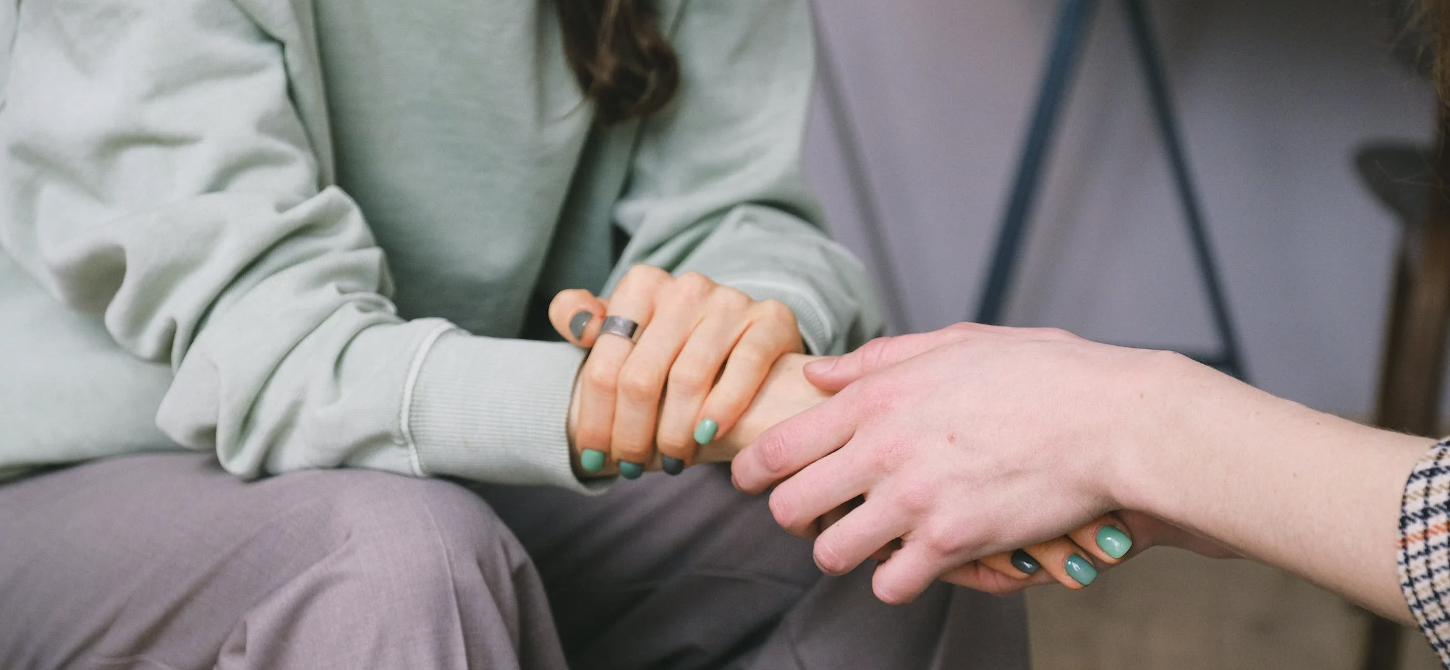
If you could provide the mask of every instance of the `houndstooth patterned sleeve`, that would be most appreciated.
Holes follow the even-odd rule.
[[[1407,481],[1402,501],[1398,563],[1401,586],[1410,610],[1444,666],[1450,670],[1450,440],[1436,444],[1417,464]]]

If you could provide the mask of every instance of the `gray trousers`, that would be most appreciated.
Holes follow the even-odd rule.
[[[221,471],[211,458],[192,454],[157,454],[104,459],[0,486],[0,668],[259,668],[276,669],[585,668],[1027,668],[1023,603],[938,584],[910,606],[888,607],[871,596],[869,567],[842,578],[823,578],[812,564],[809,544],[785,534],[773,524],[764,500],[733,491],[725,467],[697,467],[676,478],[650,474],[597,499],[541,488],[477,487],[356,470],[300,472],[246,484]]]

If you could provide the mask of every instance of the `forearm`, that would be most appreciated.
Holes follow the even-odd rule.
[[[1165,356],[1156,361],[1145,411],[1159,411],[1164,419],[1155,426],[1156,434],[1131,436],[1114,447],[1112,494],[1123,507],[1141,510],[1218,541],[1248,556],[1292,572],[1399,621],[1411,623],[1399,585],[1396,564],[1401,497],[1410,470],[1431,444],[1431,440],[1374,429],[1278,398],[1186,360]]]

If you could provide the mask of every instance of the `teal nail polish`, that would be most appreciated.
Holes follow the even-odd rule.
[[[1098,570],[1086,559],[1074,553],[1065,560],[1064,567],[1069,576],[1084,586],[1091,585],[1098,575]]]
[[[685,465],[683,460],[675,458],[665,455],[661,455],[661,467],[664,472],[671,475],[679,475],[683,470]]]
[[[1112,526],[1102,526],[1096,536],[1097,545],[1106,553],[1114,559],[1119,559],[1128,553],[1132,546],[1132,541],[1127,535],[1117,528]]]
[[[601,451],[590,449],[586,449],[582,451],[580,458],[581,467],[587,472],[598,472],[603,469],[606,459],[605,453]]]
[[[1015,568],[1027,575],[1031,575],[1040,569],[1040,565],[1028,554],[1023,549],[1019,549],[1010,554],[1010,561]]]
[[[620,461],[618,465],[619,474],[627,479],[637,479],[643,472],[643,467],[641,464],[627,461]]]
[[[715,438],[718,429],[718,425],[716,421],[710,418],[706,418],[701,420],[694,432],[693,436],[696,443],[702,446],[707,445]]]
[[[571,334],[576,341],[581,340],[586,328],[593,318],[593,314],[586,310],[581,310],[572,317],[569,324],[569,329]]]

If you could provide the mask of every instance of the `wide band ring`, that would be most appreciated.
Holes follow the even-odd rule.
[[[633,320],[620,316],[607,316],[604,320],[601,329],[600,334],[608,333],[624,338],[633,342],[635,335],[639,328],[639,324]]]

